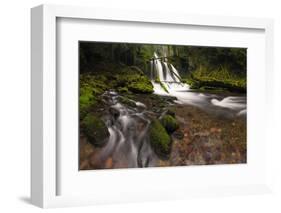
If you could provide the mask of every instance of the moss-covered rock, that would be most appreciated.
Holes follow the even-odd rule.
[[[179,125],[177,121],[173,116],[167,114],[165,115],[161,118],[161,123],[169,134],[173,133],[173,132],[179,128]]]
[[[227,90],[231,92],[236,92],[245,93],[247,90],[247,84],[246,77],[247,76],[234,74],[231,70],[226,67],[222,67],[218,69],[212,70],[207,69],[209,68],[203,67],[202,66],[193,72],[192,72],[188,79],[186,79],[186,81],[190,86],[191,89],[208,90],[216,90],[218,89]]]
[[[108,89],[109,89],[107,82],[106,84],[107,79],[106,77],[102,75],[98,75],[96,76],[85,73],[80,75],[80,79],[79,84],[80,82],[79,101],[80,115],[80,119],[83,119],[85,116],[90,110],[90,108],[95,107],[95,106],[100,100],[100,96]]]
[[[170,154],[172,141],[170,137],[165,129],[162,125],[159,120],[156,119],[152,121],[149,128],[149,136],[151,145],[158,156],[166,158]]]
[[[118,87],[117,90],[117,92],[122,93],[129,93],[129,91],[127,87]]]
[[[149,82],[141,80],[140,81],[132,82],[128,85],[128,89],[133,92],[138,93],[144,93],[142,94],[149,93],[147,94],[152,93],[153,93],[153,86],[149,80]]]
[[[86,87],[91,89],[94,98],[97,97],[105,91],[109,89],[113,89],[118,92],[127,94],[128,93],[135,93],[146,94],[153,93],[153,86],[149,79],[143,72],[140,68],[133,66],[112,66],[108,65],[101,68],[103,71],[93,75],[86,73],[80,75],[80,89]]]
[[[80,110],[80,116],[84,117],[86,115],[87,111],[90,106],[95,104],[96,102],[96,100],[93,94],[93,92],[92,88],[88,86],[85,86],[80,88],[79,104]]]
[[[121,96],[117,98],[119,99],[118,100],[123,104],[127,106],[133,107],[137,107],[136,103],[132,100],[130,100],[130,99],[126,97]]]
[[[130,91],[136,93],[145,93],[143,94],[149,93],[153,93],[153,86],[147,76],[139,69],[135,67],[125,67],[115,75],[116,82],[116,86],[120,88],[126,88]]]
[[[110,135],[107,127],[103,121],[99,118],[92,114],[87,114],[83,120],[82,124],[84,128],[83,127],[83,131],[89,142],[96,146],[104,146],[107,142],[109,138]]]

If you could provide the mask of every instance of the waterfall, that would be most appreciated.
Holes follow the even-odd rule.
[[[168,61],[165,53],[164,52],[164,57],[159,57],[157,53],[154,53],[154,57],[151,62],[151,80],[154,87],[154,92],[157,94],[164,95],[170,93],[170,94],[177,91],[185,91],[189,90],[189,85],[186,84],[181,82],[181,78],[176,68],[170,63]]]
[[[237,96],[237,97],[230,96],[228,97],[221,97],[217,95],[199,93],[195,91],[191,91],[189,85],[182,82],[181,77],[177,69],[167,60],[167,56],[165,52],[162,54],[165,57],[161,57],[154,53],[154,57],[151,62],[151,81],[154,87],[154,93],[158,95],[167,96],[172,96],[178,98],[174,103],[181,104],[193,105],[215,113],[217,113],[217,108],[220,108],[221,112],[225,113],[225,110],[231,110],[235,112],[239,116],[246,114],[246,98]]]

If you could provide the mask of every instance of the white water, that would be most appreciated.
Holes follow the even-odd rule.
[[[222,95],[206,94],[195,92],[191,90],[189,85],[185,83],[181,83],[181,78],[179,73],[177,69],[171,64],[167,60],[167,58],[161,62],[161,57],[154,53],[155,60],[150,64],[153,66],[151,70],[151,81],[154,87],[154,93],[159,95],[166,96],[172,96],[177,98],[176,103],[181,104],[193,105],[217,113],[218,110],[229,113],[233,113],[238,116],[246,115],[246,96],[232,96],[226,97]],[[157,76],[161,84],[156,82]],[[165,86],[166,90],[163,88]]]
[[[122,96],[110,91],[103,94],[103,98],[110,106],[111,112],[110,109],[106,119],[105,117],[106,122],[109,132],[110,136],[108,141],[104,148],[102,147],[99,154],[99,158],[105,162],[107,158],[112,158],[114,163],[114,167],[118,168],[119,167],[133,168],[138,167],[146,167],[155,166],[158,159],[151,147],[149,142],[147,138],[147,133],[150,121],[146,114],[146,105],[140,102],[136,102],[132,100],[136,105],[136,107],[130,107],[126,106],[119,102],[118,98]]]

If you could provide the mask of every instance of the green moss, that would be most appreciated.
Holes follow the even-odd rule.
[[[247,83],[246,82],[246,76],[238,75],[234,75],[230,70],[225,67],[220,67],[219,69],[211,70],[208,69],[202,66],[200,66],[197,70],[192,73],[187,81],[191,88],[191,89],[210,90],[224,89],[233,92],[246,92]]]
[[[87,114],[82,123],[82,129],[89,142],[96,146],[102,146],[106,144],[109,138],[109,133],[108,129],[103,121],[99,118],[92,114]]]
[[[147,76],[139,69],[135,67],[125,67],[115,75],[116,83],[115,87],[126,88],[130,91],[136,93],[142,93],[146,94],[153,93],[153,86]]]
[[[85,115],[89,112],[91,108],[95,107],[95,106],[100,100],[100,95],[104,93],[107,89],[109,89],[106,76],[100,75],[81,74],[80,77],[80,89],[79,94],[80,92],[79,98],[80,118],[83,119]]]
[[[168,89],[166,88],[165,84],[163,84],[160,80],[160,85],[166,93],[169,93]]]
[[[110,64],[106,64],[98,70],[100,71],[93,74],[87,73],[80,74],[79,88],[80,88],[79,102],[80,114],[80,118],[81,120],[90,112],[101,102],[101,96],[106,90],[112,89],[124,95],[127,95],[133,93],[148,94],[153,93],[153,86],[147,76],[137,67],[123,66],[119,65],[111,66]],[[134,106],[136,104],[134,102],[123,99],[123,103],[130,106]]]
[[[157,76],[155,80],[155,83],[160,83],[160,80],[158,76]]]
[[[170,115],[165,115],[161,118],[161,122],[164,127],[169,134],[173,133],[173,132],[179,128],[179,125],[176,119]]]
[[[139,82],[132,82],[128,85],[128,89],[133,92],[138,93],[144,93],[142,94],[149,93],[147,94],[153,93],[153,87],[151,83],[149,82],[141,81],[137,81]]]
[[[160,122],[160,121],[155,119],[151,122],[149,130],[149,136],[151,145],[153,148],[156,154],[160,156],[161,157],[168,157],[169,154],[171,150],[171,147],[172,141],[170,137],[165,129]]]
[[[88,86],[83,86],[85,87],[81,87],[80,90],[79,102],[80,118],[83,118],[87,113],[90,107],[95,105],[98,102],[93,94],[93,90],[92,88]]]
[[[87,106],[91,103],[95,101],[94,99],[93,92],[92,88],[87,86],[85,87],[80,88],[80,96],[79,98],[80,108],[83,108]]]
[[[128,98],[127,97],[123,97],[121,95],[118,99],[122,104],[133,107],[136,107],[136,103]]]
[[[119,93],[128,93],[129,91],[127,87],[118,87],[117,90]]]

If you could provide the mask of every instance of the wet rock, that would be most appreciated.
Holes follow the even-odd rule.
[[[175,118],[175,111],[171,109],[169,109],[166,111],[166,115],[170,115]]]
[[[146,105],[140,102],[135,102],[136,106],[141,110],[142,110],[146,109]]]
[[[182,140],[184,137],[185,136],[183,132],[181,131],[175,131],[172,135],[173,137],[179,140]]]
[[[84,126],[83,131],[89,142],[96,146],[104,146],[107,142],[109,138],[110,135],[107,127],[103,121],[99,118],[92,114],[88,114],[83,120],[82,122],[83,128]]]
[[[110,113],[115,119],[119,117],[120,115],[120,114],[119,110],[114,107],[110,107],[109,110]]]
[[[121,103],[127,106],[134,107],[132,108],[137,107],[137,105],[134,101],[129,99],[130,98],[120,96],[118,99]]]

